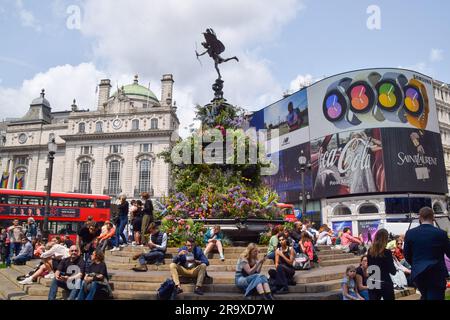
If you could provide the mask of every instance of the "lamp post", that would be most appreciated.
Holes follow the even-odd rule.
[[[48,177],[47,190],[46,205],[44,217],[43,232],[43,240],[45,244],[47,242],[49,233],[48,228],[48,218],[50,214],[50,206],[51,186],[52,182],[53,166],[54,156],[56,152],[57,148],[56,141],[55,143],[55,138],[51,138],[51,139],[48,144],[48,164],[49,162]]]
[[[299,165],[300,165],[301,183],[302,191],[300,197],[301,202],[302,200],[302,216],[305,216],[306,212],[306,206],[307,196],[305,190],[305,185],[304,180],[305,172],[306,170],[311,168],[311,165],[304,154],[303,150],[301,150],[301,153],[298,159]]]

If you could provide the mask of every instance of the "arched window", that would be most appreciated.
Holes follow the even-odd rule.
[[[120,183],[120,163],[118,160],[114,160],[110,162],[109,163],[108,184],[108,193],[111,195],[117,195],[121,192]]]
[[[103,131],[103,123],[102,121],[98,121],[96,124],[96,133],[102,133]]]
[[[91,193],[91,188],[90,167],[90,163],[87,161],[85,161],[80,164],[80,169],[79,188],[79,192],[82,193]]]
[[[378,213],[378,209],[374,204],[368,203],[360,206],[359,210],[359,214],[374,214]]]
[[[85,133],[85,123],[81,122],[83,123],[79,123],[78,128],[78,132],[81,133]]]
[[[139,130],[139,119],[135,119],[133,120],[132,121],[132,130]]]
[[[333,215],[339,215],[337,216],[346,215],[351,215],[351,211],[349,207],[342,205],[338,205],[340,206],[335,207],[333,211]]]
[[[158,129],[158,119],[151,119],[151,129]]]
[[[149,192],[150,190],[150,182],[151,168],[151,164],[150,160],[141,160],[139,166],[139,193],[144,192]]]

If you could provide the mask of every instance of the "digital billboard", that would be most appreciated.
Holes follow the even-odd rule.
[[[401,69],[371,69],[350,72],[327,78],[307,88],[307,93],[310,121],[310,136],[312,140],[334,133],[372,128],[387,128],[391,127],[406,128],[414,128],[439,133],[439,128],[432,84],[432,79],[419,73]]]
[[[401,69],[369,69],[349,72],[326,78],[310,86],[255,113],[250,123],[258,129],[280,129],[280,137],[269,140],[270,146],[269,153],[280,157],[279,174],[265,178],[271,187],[279,192],[283,200],[289,202],[301,189],[298,172],[298,159],[300,150],[309,155],[312,176],[307,178],[307,189],[314,199],[338,196],[396,192],[422,192],[444,194],[448,191],[446,174],[433,89],[431,78],[413,71]],[[307,152],[305,146],[311,148]]]

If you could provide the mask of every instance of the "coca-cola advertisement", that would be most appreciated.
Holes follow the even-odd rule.
[[[341,195],[373,193],[386,191],[386,187],[383,160],[383,146],[381,136],[381,132],[379,128],[356,131],[343,132],[326,136],[311,142],[311,157],[313,180],[313,198],[318,199],[326,197]]]
[[[387,181],[387,187],[389,191],[410,191],[423,192],[448,193],[447,182],[440,134],[433,132],[415,129],[399,128],[382,128],[382,139],[384,147],[384,159]]]

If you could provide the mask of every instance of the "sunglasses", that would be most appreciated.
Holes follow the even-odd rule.
[[[70,250],[70,252],[78,252],[78,250]]]

